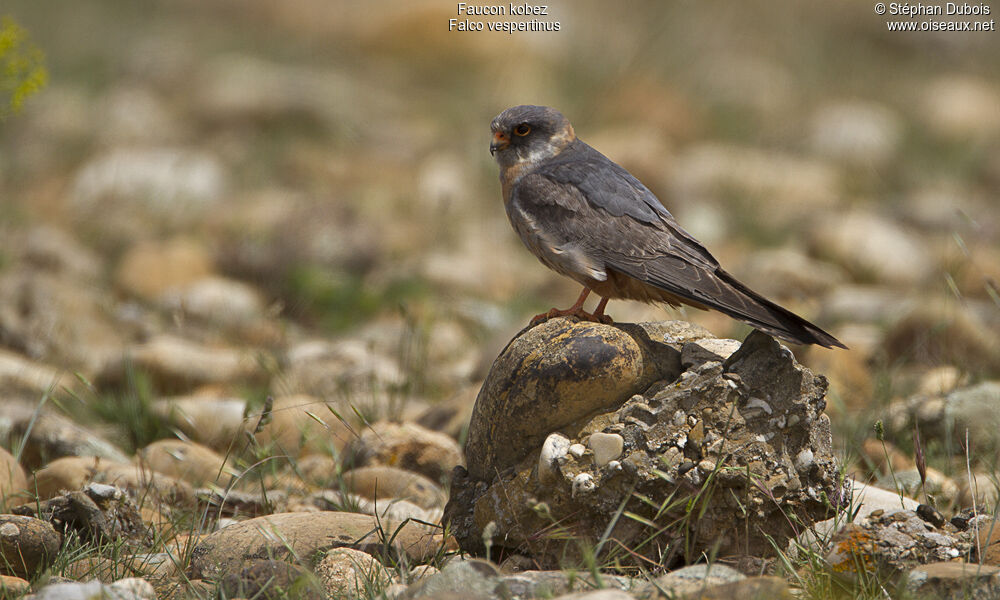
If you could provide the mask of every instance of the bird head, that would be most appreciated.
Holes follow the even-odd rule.
[[[524,162],[533,163],[556,155],[567,145],[575,139],[575,134],[571,124],[560,112],[550,107],[530,105],[520,105],[508,109],[499,114],[490,124],[493,135],[489,151],[503,168]]]

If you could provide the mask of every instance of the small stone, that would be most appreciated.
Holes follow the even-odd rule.
[[[920,566],[911,570],[906,579],[906,590],[916,598],[942,600],[959,600],[967,598],[994,598],[1000,596],[1000,568],[994,566],[971,564],[959,562],[938,562]]]
[[[571,493],[573,497],[590,493],[596,488],[596,484],[592,475],[588,473],[581,473],[574,477],[572,484]]]
[[[158,600],[154,587],[142,578],[126,578],[110,583],[103,583],[99,581],[92,581],[84,583],[72,582],[63,582],[46,585],[30,597],[31,600],[88,600],[92,598],[105,598],[119,600]]]
[[[575,443],[570,445],[568,449],[568,453],[576,459],[580,459],[584,455],[586,451],[586,446],[579,443]]]
[[[492,563],[478,558],[458,561],[450,561],[441,571],[422,580],[411,586],[402,596],[402,600],[435,600],[441,598],[462,598],[470,600],[497,600],[510,596],[501,579],[500,570]]]
[[[5,448],[0,447],[0,512],[7,507],[23,503],[28,500],[27,480],[23,468]]]
[[[256,422],[245,419],[246,402],[243,398],[192,395],[160,399],[153,402],[152,412],[172,426],[177,428],[194,441],[205,445],[219,452],[229,452],[234,443],[246,433],[253,431]]]
[[[705,338],[683,344],[681,359],[682,366],[689,369],[707,362],[722,362],[734,353],[742,344],[737,340],[713,338]]]
[[[391,573],[377,560],[370,554],[349,548],[336,548],[328,551],[315,567],[314,571],[322,583],[328,598],[366,598],[366,590],[381,589],[388,585],[392,578]]]
[[[223,573],[237,571],[250,561],[262,556],[270,556],[277,559],[288,556],[306,557],[337,547],[348,547],[376,553],[389,549],[403,553],[414,563],[422,562],[433,555],[440,546],[440,537],[429,533],[415,523],[402,524],[376,520],[373,516],[342,512],[325,511],[317,512],[277,513],[231,524],[202,538],[193,549],[189,572],[191,578],[211,578]]]
[[[105,366],[98,378],[103,383],[121,382],[131,368],[141,369],[158,382],[164,389],[176,391],[193,388],[199,385],[240,383],[260,381],[265,374],[259,355],[249,349],[205,344],[167,334],[161,334],[130,347],[122,358]]]
[[[555,480],[559,473],[560,461],[565,457],[569,450],[570,444],[570,439],[560,433],[553,433],[548,436],[543,444],[539,454],[538,465],[538,478],[541,483],[549,483]]]
[[[344,490],[355,493],[370,500],[394,499],[407,499],[425,508],[443,507],[446,497],[443,490],[431,480],[419,474],[393,467],[383,466],[373,466],[354,469],[344,472],[342,476]]]
[[[595,464],[599,467],[607,465],[610,461],[620,459],[624,450],[624,439],[621,435],[614,433],[609,434],[600,432],[596,432],[590,435],[588,443],[589,447],[593,451]]]
[[[144,300],[155,301],[168,292],[177,292],[212,273],[212,263],[208,251],[203,245],[190,239],[180,238],[164,242],[142,242],[129,249],[122,258],[116,274],[116,283],[121,290]]]
[[[351,438],[345,450],[348,457],[347,462],[355,466],[382,465],[396,467],[419,473],[437,482],[444,480],[456,465],[464,465],[464,456],[460,447],[456,440],[445,434],[427,429],[415,423],[395,423],[387,421],[381,421],[359,430],[359,435]]]
[[[745,580],[746,576],[734,569],[721,564],[715,564],[709,565],[699,564],[686,567],[672,571],[658,577],[647,586],[640,588],[638,595],[648,597],[642,590],[648,590],[653,593],[653,598],[663,598],[656,589],[667,590],[668,596],[681,597],[720,585],[728,584]]]
[[[0,519],[0,574],[13,575],[31,580],[56,557],[62,541],[61,537],[49,523],[32,517],[6,514],[1,514]]]
[[[0,597],[19,597],[30,592],[30,583],[22,578],[10,575],[0,575]]]
[[[140,451],[138,455],[140,463],[152,470],[187,482],[194,486],[203,486],[229,477],[234,474],[227,466],[223,457],[207,447],[196,443],[183,440],[158,440]]]
[[[932,506],[926,504],[922,504],[917,507],[916,512],[919,517],[925,521],[926,521],[935,527],[940,527],[944,525],[945,520],[942,514]]]
[[[344,415],[335,403],[328,403],[311,395],[297,394],[274,398],[268,413],[264,416],[262,424],[254,435],[258,443],[265,447],[271,447],[275,452],[293,457],[311,453],[322,453],[339,455],[357,436],[353,421],[344,422],[336,414]],[[261,410],[249,415],[251,424],[261,420]]]
[[[259,559],[251,562],[239,572],[228,573],[223,576],[219,585],[221,596],[227,598],[259,598],[263,600],[277,600],[287,598],[292,595],[303,600],[321,600],[325,598],[320,586],[311,573],[297,565],[276,560]]]
[[[977,543],[975,547],[981,562],[985,564],[1000,567],[1000,521],[993,519],[988,519],[977,522]]]

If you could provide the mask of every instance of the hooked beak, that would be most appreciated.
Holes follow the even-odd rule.
[[[496,151],[505,149],[510,143],[509,138],[503,133],[497,130],[494,134],[489,147],[490,154],[494,155]]]

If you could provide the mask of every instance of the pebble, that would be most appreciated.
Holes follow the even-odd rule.
[[[0,514],[0,574],[11,575],[28,579],[33,579],[55,559],[62,542],[62,537],[49,523],[32,517],[6,514]]]
[[[624,440],[621,435],[614,433],[609,434],[600,432],[595,432],[589,436],[588,445],[593,452],[595,464],[599,467],[605,466],[612,461],[618,459],[622,456],[624,449]]]
[[[369,591],[381,589],[388,585],[392,579],[391,572],[370,554],[349,548],[333,548],[326,553],[313,570],[325,589],[327,598],[355,597],[364,598]]]
[[[415,423],[399,423],[381,421],[358,431],[358,436],[352,436],[345,450],[346,462],[355,466],[382,465],[401,468],[421,474],[436,482],[445,480],[455,466],[465,464],[464,454],[457,441],[446,434],[429,430]]]

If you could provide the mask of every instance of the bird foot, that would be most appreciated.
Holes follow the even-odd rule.
[[[555,317],[572,316],[582,321],[612,324],[613,322],[610,316],[604,314],[596,315],[585,311],[581,308],[573,308],[562,310],[554,308],[547,312],[534,316],[530,322],[530,326],[535,326],[548,320]]]

